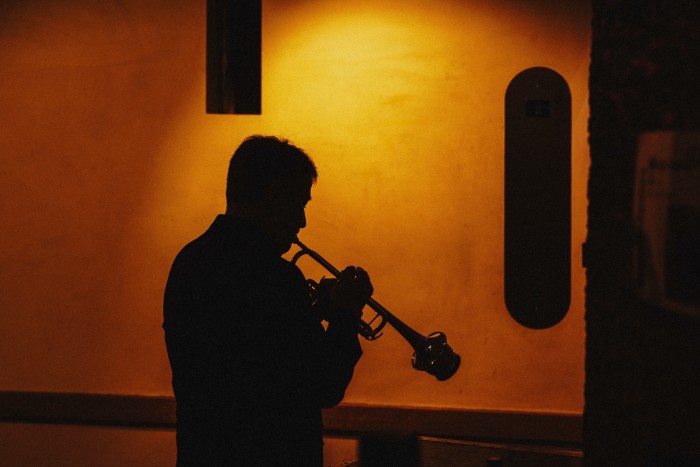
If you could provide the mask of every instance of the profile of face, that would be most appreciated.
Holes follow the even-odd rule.
[[[287,252],[296,238],[300,230],[306,226],[305,208],[311,198],[311,182],[301,181],[273,183],[261,204],[259,213],[261,218],[263,228],[275,244],[280,255]]]

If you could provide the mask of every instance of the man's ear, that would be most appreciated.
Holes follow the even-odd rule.
[[[306,197],[311,189],[305,187],[304,183],[297,180],[292,180],[282,178],[273,180],[269,185],[267,192],[268,201],[277,204],[288,204],[293,199],[297,199],[301,197],[306,193]]]
[[[261,198],[262,204],[269,205],[277,205],[284,201],[288,197],[290,192],[288,183],[284,183],[281,179],[276,179],[271,181],[264,191]]]

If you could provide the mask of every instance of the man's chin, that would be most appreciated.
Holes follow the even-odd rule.
[[[278,253],[281,255],[289,251],[294,243],[297,239],[296,231],[287,235],[278,235],[274,240]]]
[[[290,250],[293,243],[290,239],[286,241],[281,241],[277,242],[276,247],[277,245],[277,251],[278,251],[280,255],[282,255],[286,253]]]

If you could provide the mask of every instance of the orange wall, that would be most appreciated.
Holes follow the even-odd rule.
[[[590,11],[587,2],[534,0],[386,0],[339,2],[331,0],[263,1],[263,116],[206,115],[204,100],[205,1],[36,1],[0,7],[0,97],[1,197],[0,344],[0,389],[152,394],[170,394],[170,374],[160,329],[162,292],[172,258],[184,243],[200,233],[224,207],[225,172],[230,153],[251,132],[286,135],[314,157],[320,172],[302,239],[338,266],[362,264],[372,275],[378,301],[422,333],[443,330],[463,361],[460,371],[444,384],[410,368],[411,349],[391,329],[377,342],[363,344],[365,352],[345,401],[376,404],[566,412],[582,412],[584,368],[583,274],[579,248],[585,237],[588,154],[586,125]],[[553,67],[568,80],[572,92],[573,148],[572,306],[565,320],[550,330],[532,332],[512,321],[503,305],[503,97],[510,78],[531,65]]]

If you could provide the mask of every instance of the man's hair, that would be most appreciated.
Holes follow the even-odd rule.
[[[313,184],[317,178],[317,170],[311,158],[301,149],[291,144],[288,140],[270,136],[255,135],[246,138],[236,150],[230,160],[227,179],[226,199],[229,205],[241,202],[254,202],[264,196],[267,191],[272,184],[280,181],[285,182]]]

